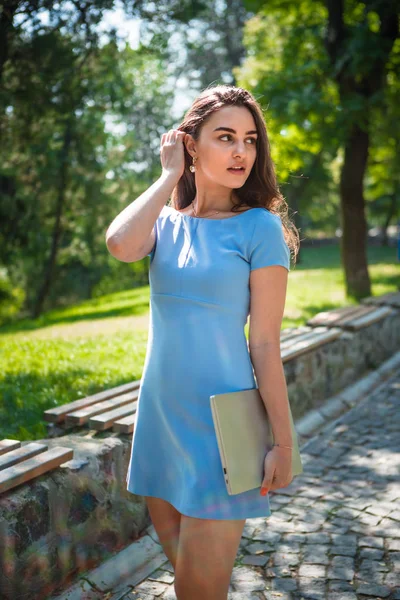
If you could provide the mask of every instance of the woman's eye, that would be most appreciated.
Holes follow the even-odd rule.
[[[225,137],[231,138],[232,136],[229,134],[224,134],[222,137],[221,135],[219,139],[221,139]],[[256,139],[254,138],[247,138],[251,140],[254,145],[256,143]]]

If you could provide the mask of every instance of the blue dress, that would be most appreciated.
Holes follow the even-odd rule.
[[[156,243],[152,250],[149,273],[150,297],[149,332],[133,436],[130,461],[126,479],[128,492],[165,499],[184,515],[200,518],[228,520],[270,516],[269,495],[261,496],[259,487],[236,495],[227,494],[210,407],[210,395],[257,387],[244,330],[250,307],[249,275],[251,270],[270,265],[281,265],[290,271],[290,252],[283,235],[281,219],[264,208],[253,208],[234,216],[221,219],[190,217],[165,204],[155,224]]]

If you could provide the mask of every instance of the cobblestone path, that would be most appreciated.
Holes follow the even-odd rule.
[[[301,448],[304,473],[293,480],[289,487],[270,493],[272,517],[247,520],[232,575],[228,600],[346,600],[377,599],[400,600],[400,373],[390,378],[355,407],[330,425]],[[173,568],[168,560],[162,567],[124,596],[124,600],[175,600]]]

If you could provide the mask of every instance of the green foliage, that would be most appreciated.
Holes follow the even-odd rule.
[[[23,290],[24,309],[32,313],[89,297],[98,284],[103,291],[106,280],[112,289],[115,259],[110,256],[105,244],[106,230],[116,215],[149,186],[160,173],[159,148],[161,134],[171,126],[172,84],[168,82],[160,54],[140,46],[138,50],[132,50],[128,45],[120,50],[113,40],[101,46],[86,46],[84,38],[69,36],[56,29],[43,29],[16,40],[20,48],[20,59],[5,63],[3,74],[4,93],[1,97],[0,128],[3,133],[0,150],[0,262],[7,270],[12,286]],[[126,285],[142,285],[147,281],[142,264],[132,269],[132,279],[125,278]],[[18,304],[14,302],[6,310],[13,311]],[[122,289],[115,278],[116,289]]]
[[[334,229],[340,226],[339,209],[340,174],[345,158],[343,149],[354,122],[363,127],[368,116],[370,141],[368,173],[365,182],[365,192],[367,215],[370,224],[387,224],[397,214],[392,205],[399,206],[400,178],[398,163],[400,131],[399,77],[400,69],[400,38],[396,41],[387,61],[385,54],[385,45],[378,34],[380,19],[373,7],[361,2],[344,2],[345,48],[332,69],[327,49],[328,12],[326,2],[303,0],[244,0],[245,7],[255,14],[245,23],[243,43],[247,51],[246,58],[234,71],[238,84],[251,90],[264,108],[274,162],[278,173],[281,189],[293,210],[299,212],[301,226]],[[374,84],[374,62],[378,57],[387,62],[382,89],[368,96],[364,92]],[[347,76],[355,74],[359,87],[340,94],[335,76],[344,69]]]
[[[400,40],[396,42],[387,65],[384,89],[366,102],[362,94],[348,93],[341,101],[326,50],[327,3],[304,0],[233,0],[227,5],[209,0],[180,3],[168,0],[159,5],[145,2],[123,3],[128,13],[141,17],[141,43],[136,50],[118,43],[117,31],[109,30],[104,42],[98,27],[105,9],[114,8],[113,0],[97,0],[81,7],[62,1],[55,5],[41,1],[33,6],[18,6],[19,18],[24,17],[25,26],[17,26],[10,7],[10,33],[0,72],[0,263],[7,271],[13,294],[4,294],[0,317],[37,312],[106,293],[147,283],[147,259],[126,269],[108,254],[105,244],[105,231],[116,215],[153,183],[160,171],[158,147],[162,133],[176,125],[171,114],[176,77],[187,71],[189,94],[217,81],[230,81],[250,89],[263,105],[280,186],[301,227],[301,238],[314,228],[332,234],[340,224],[338,190],[347,125],[370,114],[370,161],[364,188],[370,224],[384,225],[396,216],[400,185],[397,165],[399,130],[399,86]],[[334,69],[348,68],[362,77],[383,50],[378,38],[380,15],[361,2],[344,2],[348,44]],[[50,17],[48,26],[37,19],[37,13],[48,9]]]
[[[20,312],[25,300],[25,294],[23,289],[14,286],[8,277],[5,269],[0,269],[0,326],[6,323],[11,322],[16,319]]]

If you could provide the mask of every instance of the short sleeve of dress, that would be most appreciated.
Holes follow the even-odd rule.
[[[280,265],[290,271],[290,250],[285,240],[283,230],[282,222],[280,216],[269,212],[261,214],[256,222],[251,239],[249,253],[250,271],[267,266]]]

